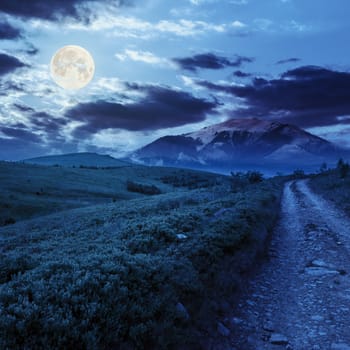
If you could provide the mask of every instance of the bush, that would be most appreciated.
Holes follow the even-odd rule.
[[[186,172],[180,171],[174,174],[165,176],[160,179],[163,183],[171,185],[175,187],[184,187],[190,189],[195,189],[212,187],[217,184],[216,178],[214,176],[207,174],[193,174]]]
[[[305,177],[305,173],[304,170],[300,169],[297,169],[293,172],[292,177],[295,179],[301,179]]]
[[[161,192],[159,188],[154,185],[148,185],[136,183],[132,181],[127,181],[127,190],[131,192],[135,192],[148,195],[154,195],[161,194]]]
[[[17,221],[13,218],[11,217],[6,219],[5,219],[3,224],[4,226],[9,225],[15,224],[16,222]]]
[[[252,172],[248,172],[247,175],[249,183],[254,184],[254,183],[258,183],[263,181],[263,174],[257,171],[250,171]]]
[[[350,167],[348,163],[343,161],[343,160],[344,159],[340,158],[337,164],[337,169],[341,178],[343,179],[343,178],[347,177],[347,176],[349,172]]]
[[[235,172],[231,172],[231,190],[234,191],[240,191],[244,189],[247,185],[259,183],[263,181],[263,174],[257,171],[248,171],[247,173],[239,172],[233,173]]]

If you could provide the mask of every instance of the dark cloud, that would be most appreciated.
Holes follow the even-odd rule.
[[[0,5],[0,11],[8,14],[25,18],[36,18],[50,20],[58,20],[63,17],[71,17],[80,20],[87,20],[91,14],[88,9],[87,4],[95,2],[102,2],[111,4],[118,6],[128,5],[131,1],[127,0],[88,0],[90,1],[82,0],[32,0],[28,1],[20,0],[1,0]]]
[[[30,121],[32,125],[36,130],[45,131],[46,133],[50,133],[51,137],[54,133],[60,132],[58,131],[69,122],[66,119],[62,118],[55,118],[49,114],[45,112],[33,112],[30,117]]]
[[[213,112],[217,104],[200,98],[197,98],[186,92],[174,90],[168,87],[152,86],[146,86],[135,84],[127,84],[128,90],[136,90],[145,93],[145,97],[135,103],[125,104],[101,100],[94,102],[82,103],[74,107],[67,111],[66,116],[72,119],[84,122],[85,124],[77,129],[77,133],[94,133],[102,129],[117,128],[135,131],[148,130],[154,130],[178,126],[203,121],[207,113]]]
[[[22,112],[34,112],[35,110],[31,107],[24,105],[23,105],[19,103],[14,103],[13,106],[17,109]]]
[[[38,143],[40,142],[40,138],[35,134],[30,131],[23,129],[8,127],[0,127],[0,131],[7,136],[8,136],[15,139],[20,139],[20,140],[34,143]]]
[[[22,36],[21,30],[18,28],[14,27],[6,21],[0,19],[0,40],[2,39],[9,40],[13,40],[21,38]]]
[[[2,53],[0,53],[0,76],[11,72],[18,68],[20,68],[26,66],[26,65],[15,57]]]
[[[229,59],[225,57],[217,55],[213,53],[206,53],[202,54],[198,54],[191,57],[177,58],[172,59],[181,69],[194,72],[200,69],[210,69],[215,70],[222,69],[228,67],[240,67],[244,63],[248,63],[253,61],[253,59],[248,57],[236,55],[234,59]]]
[[[294,63],[299,62],[302,60],[299,58],[288,58],[290,59],[285,59],[277,61],[276,63],[277,65],[289,63]]]
[[[238,70],[234,72],[233,71],[233,76],[240,78],[247,78],[251,76],[251,74],[250,73],[246,73],[239,70]]]
[[[215,84],[207,81],[199,81],[198,84],[212,91],[218,91],[227,93],[245,100],[246,107],[235,111],[235,116],[246,117],[257,116],[255,117],[278,118],[283,121],[293,123],[303,127],[321,126],[338,124],[337,117],[350,115],[350,72],[346,72],[336,71],[316,66],[305,66],[299,68],[287,71],[278,79],[267,80],[260,78],[256,78],[249,84],[244,86]]]

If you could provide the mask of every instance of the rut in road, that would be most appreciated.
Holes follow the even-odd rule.
[[[350,350],[350,220],[331,204],[311,191],[306,180],[286,183],[283,196],[281,218],[272,238],[267,261],[263,264],[249,282],[243,292],[234,316],[230,321],[230,327],[233,331],[231,342],[233,349],[245,350],[252,349],[285,349],[306,350],[319,349]]]

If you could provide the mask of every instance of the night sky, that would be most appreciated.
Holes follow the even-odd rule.
[[[42,155],[90,151],[121,157],[163,135],[186,133],[231,118],[258,118],[293,123],[342,146],[350,147],[350,67],[349,22],[350,4],[349,0],[152,0],[101,0],[97,1],[71,0],[0,0],[0,159],[15,160]],[[50,77],[49,65],[52,56],[60,47],[71,44],[83,46],[93,55],[96,67],[95,75],[89,86],[77,91],[67,91],[56,85]]]

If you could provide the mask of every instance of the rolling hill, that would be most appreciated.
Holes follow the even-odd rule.
[[[90,167],[115,167],[130,166],[131,164],[125,161],[114,158],[109,155],[100,155],[100,154],[84,152],[85,153],[75,153],[60,155],[52,155],[39,157],[28,159],[23,160],[23,162],[28,164],[49,165],[55,165],[72,167],[73,166],[77,167],[81,166]]]

